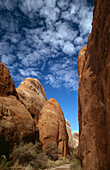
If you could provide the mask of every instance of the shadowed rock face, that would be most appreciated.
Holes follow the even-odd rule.
[[[0,62],[0,96],[7,96],[12,95],[18,97],[15,87],[14,83],[7,68],[4,64]]]
[[[46,102],[47,101],[46,96],[44,89],[40,83],[39,80],[31,78],[26,78],[19,86],[17,89],[18,94],[21,101],[25,106],[28,110],[33,118],[35,120],[36,124],[37,125],[39,117],[40,111],[42,109]]]
[[[81,160],[82,166],[84,170],[110,170],[110,29],[110,0],[95,0],[94,17],[93,15],[92,31],[88,39],[87,47],[83,47],[79,53],[78,60],[79,85],[79,155]]]
[[[4,154],[8,155],[8,153],[13,147],[15,143],[19,143],[21,139],[23,139],[27,141],[32,141],[36,140],[35,127],[35,123],[30,114],[23,104],[18,100],[18,97],[13,80],[12,80],[9,72],[7,68],[1,62],[0,65],[0,107],[0,154]]]
[[[64,116],[60,106],[56,100],[52,98],[45,104],[45,106],[43,108],[40,112],[39,120],[38,124],[39,130],[39,138],[43,146],[44,149],[47,144],[47,143],[51,142],[55,142],[60,150],[62,151],[62,155],[66,156],[66,155],[68,152],[68,137],[66,129]]]

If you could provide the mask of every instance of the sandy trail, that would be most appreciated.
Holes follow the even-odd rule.
[[[70,168],[70,164],[67,164],[59,166],[52,168],[48,169],[50,170],[72,170]]]

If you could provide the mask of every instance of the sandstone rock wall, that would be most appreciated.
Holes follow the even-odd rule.
[[[52,98],[50,99],[49,99],[43,108],[40,112],[39,120],[38,124],[39,130],[39,139],[43,146],[43,148],[50,142],[55,142],[60,150],[61,150],[62,154],[62,155],[66,156],[68,152],[68,137],[66,129],[65,121],[63,113],[60,106],[56,100]]]
[[[83,47],[79,53],[78,60],[79,86],[79,155],[81,160],[82,166],[84,170],[110,170],[110,0],[95,0],[95,5],[93,19],[92,27],[92,31],[88,39],[87,46]]]
[[[0,155],[3,154],[4,154],[8,155],[10,150],[12,149],[15,143],[19,143],[21,139],[23,139],[27,141],[31,141],[36,140],[36,136],[35,123],[33,119],[28,111],[23,104],[19,101],[17,92],[16,91],[14,83],[7,68],[1,62],[0,64],[0,106]]]
[[[69,124],[68,120],[65,119],[66,124],[66,128],[68,136],[68,144],[69,148],[74,148],[73,141],[73,137],[72,136],[70,122]]]
[[[77,148],[79,145],[79,133],[78,132],[74,132],[72,136],[73,140],[73,144],[74,148]]]
[[[19,143],[22,139],[27,142],[32,141],[34,142],[39,139],[45,149],[46,144],[50,142],[55,142],[62,153],[62,155],[66,156],[69,152],[68,147],[68,137],[66,129],[65,121],[63,113],[60,106],[56,100],[54,99],[50,99],[47,103],[47,100],[45,92],[42,86],[38,80],[37,79],[27,78],[21,83],[17,89],[15,89],[15,86],[13,81],[10,75],[8,68],[0,62],[0,155],[7,155],[7,157],[9,153],[13,148],[16,143],[19,144]]]
[[[36,123],[36,127],[37,129],[38,118],[39,120],[39,115],[41,110],[45,104],[47,100],[46,95],[44,89],[40,83],[39,80],[31,78],[27,78],[18,86],[17,90],[19,97],[20,101],[22,102],[29,112],[35,121]]]
[[[65,119],[66,124],[66,128],[68,136],[68,144],[69,148],[74,149],[78,147],[79,141],[79,133],[78,132],[74,132],[73,135],[72,135],[70,123],[69,124],[68,120]]]
[[[0,61],[0,96],[7,96],[12,95],[17,97],[18,99],[17,91],[16,93],[15,85],[10,75],[9,71],[6,66],[2,63]]]

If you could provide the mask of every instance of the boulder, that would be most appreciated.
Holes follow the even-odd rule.
[[[47,144],[51,142],[55,142],[60,150],[61,150],[62,155],[65,156],[68,154],[68,137],[66,129],[65,121],[64,117],[63,112],[58,102],[53,98],[52,98],[47,101],[47,102],[40,112],[39,120],[38,124],[39,132],[39,139],[43,146],[43,150]]]
[[[16,142],[18,144],[22,139],[28,141],[34,141],[36,140],[36,136],[35,123],[31,115],[22,103],[19,101],[17,92],[16,91],[14,83],[10,75],[9,71],[6,66],[4,66],[1,62],[0,65],[0,79],[1,77],[0,84],[0,126],[0,155],[4,154],[7,155],[9,154]]]
[[[87,47],[83,47],[79,53],[78,60],[79,85],[79,97],[78,101],[79,109],[79,137],[79,155],[81,162],[83,170],[109,170],[110,168],[110,111],[110,11],[110,0],[95,0],[94,14],[93,16],[92,31],[88,38]]]
[[[18,86],[17,90],[19,97],[20,101],[22,102],[29,112],[35,121],[36,123],[36,127],[38,122],[40,112],[43,107],[45,104],[47,100],[46,95],[44,89],[39,81],[40,80],[38,80],[34,78],[27,78]]]

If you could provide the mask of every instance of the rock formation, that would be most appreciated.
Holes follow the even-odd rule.
[[[20,100],[25,106],[33,118],[35,120],[36,124],[37,125],[39,117],[40,111],[42,109],[46,102],[47,101],[45,92],[42,86],[39,81],[39,80],[31,78],[27,78],[18,86],[17,90],[19,97]]]
[[[79,86],[79,154],[83,170],[110,170],[110,0],[95,0],[94,14],[93,16],[92,31],[88,39],[87,46],[83,47],[79,53],[78,60]]]
[[[69,148],[73,148],[74,147],[73,144],[73,140],[72,136],[70,122],[69,124],[68,120],[65,119],[66,124],[66,128],[68,136],[68,144]]]
[[[79,133],[78,132],[74,132],[72,136],[73,138],[73,144],[74,148],[77,148],[79,144]]]
[[[43,108],[40,112],[39,120],[38,124],[39,130],[39,137],[41,144],[42,142],[43,148],[50,142],[55,142],[60,150],[61,150],[62,154],[62,155],[66,156],[68,152],[68,137],[66,129],[64,116],[60,106],[56,100],[52,98],[50,99],[49,99]]]
[[[66,123],[66,128],[69,139],[68,137],[68,144],[69,148],[74,149],[78,147],[79,141],[79,133],[78,132],[74,132],[72,136],[71,129],[71,127],[69,122],[67,122],[69,121],[65,119]]]
[[[64,116],[60,106],[56,100],[51,98],[48,102],[47,100],[45,92],[42,86],[38,80],[37,79],[27,78],[21,83],[17,89],[15,89],[15,86],[7,67],[0,62],[0,155],[3,154],[8,155],[9,153],[12,149],[16,142],[18,145],[19,143],[22,139],[26,141],[26,142],[40,140],[44,149],[48,142],[55,142],[62,153],[62,155],[66,156],[68,152],[68,137],[66,129]]]
[[[79,140],[79,132],[74,132],[72,136],[74,138],[78,140]]]
[[[7,96],[6,97],[10,95],[16,96],[18,99],[18,97],[15,87],[14,83],[10,75],[9,71],[5,65],[0,62],[0,96],[5,96],[3,97]]]
[[[12,148],[15,143],[19,143],[20,140],[23,139],[27,141],[29,141],[36,140],[35,125],[34,121],[31,116],[27,109],[25,107],[18,99],[18,95],[16,91],[14,83],[6,66],[5,66],[0,62],[0,104],[0,155],[3,154],[9,155],[8,154],[9,150]]]

